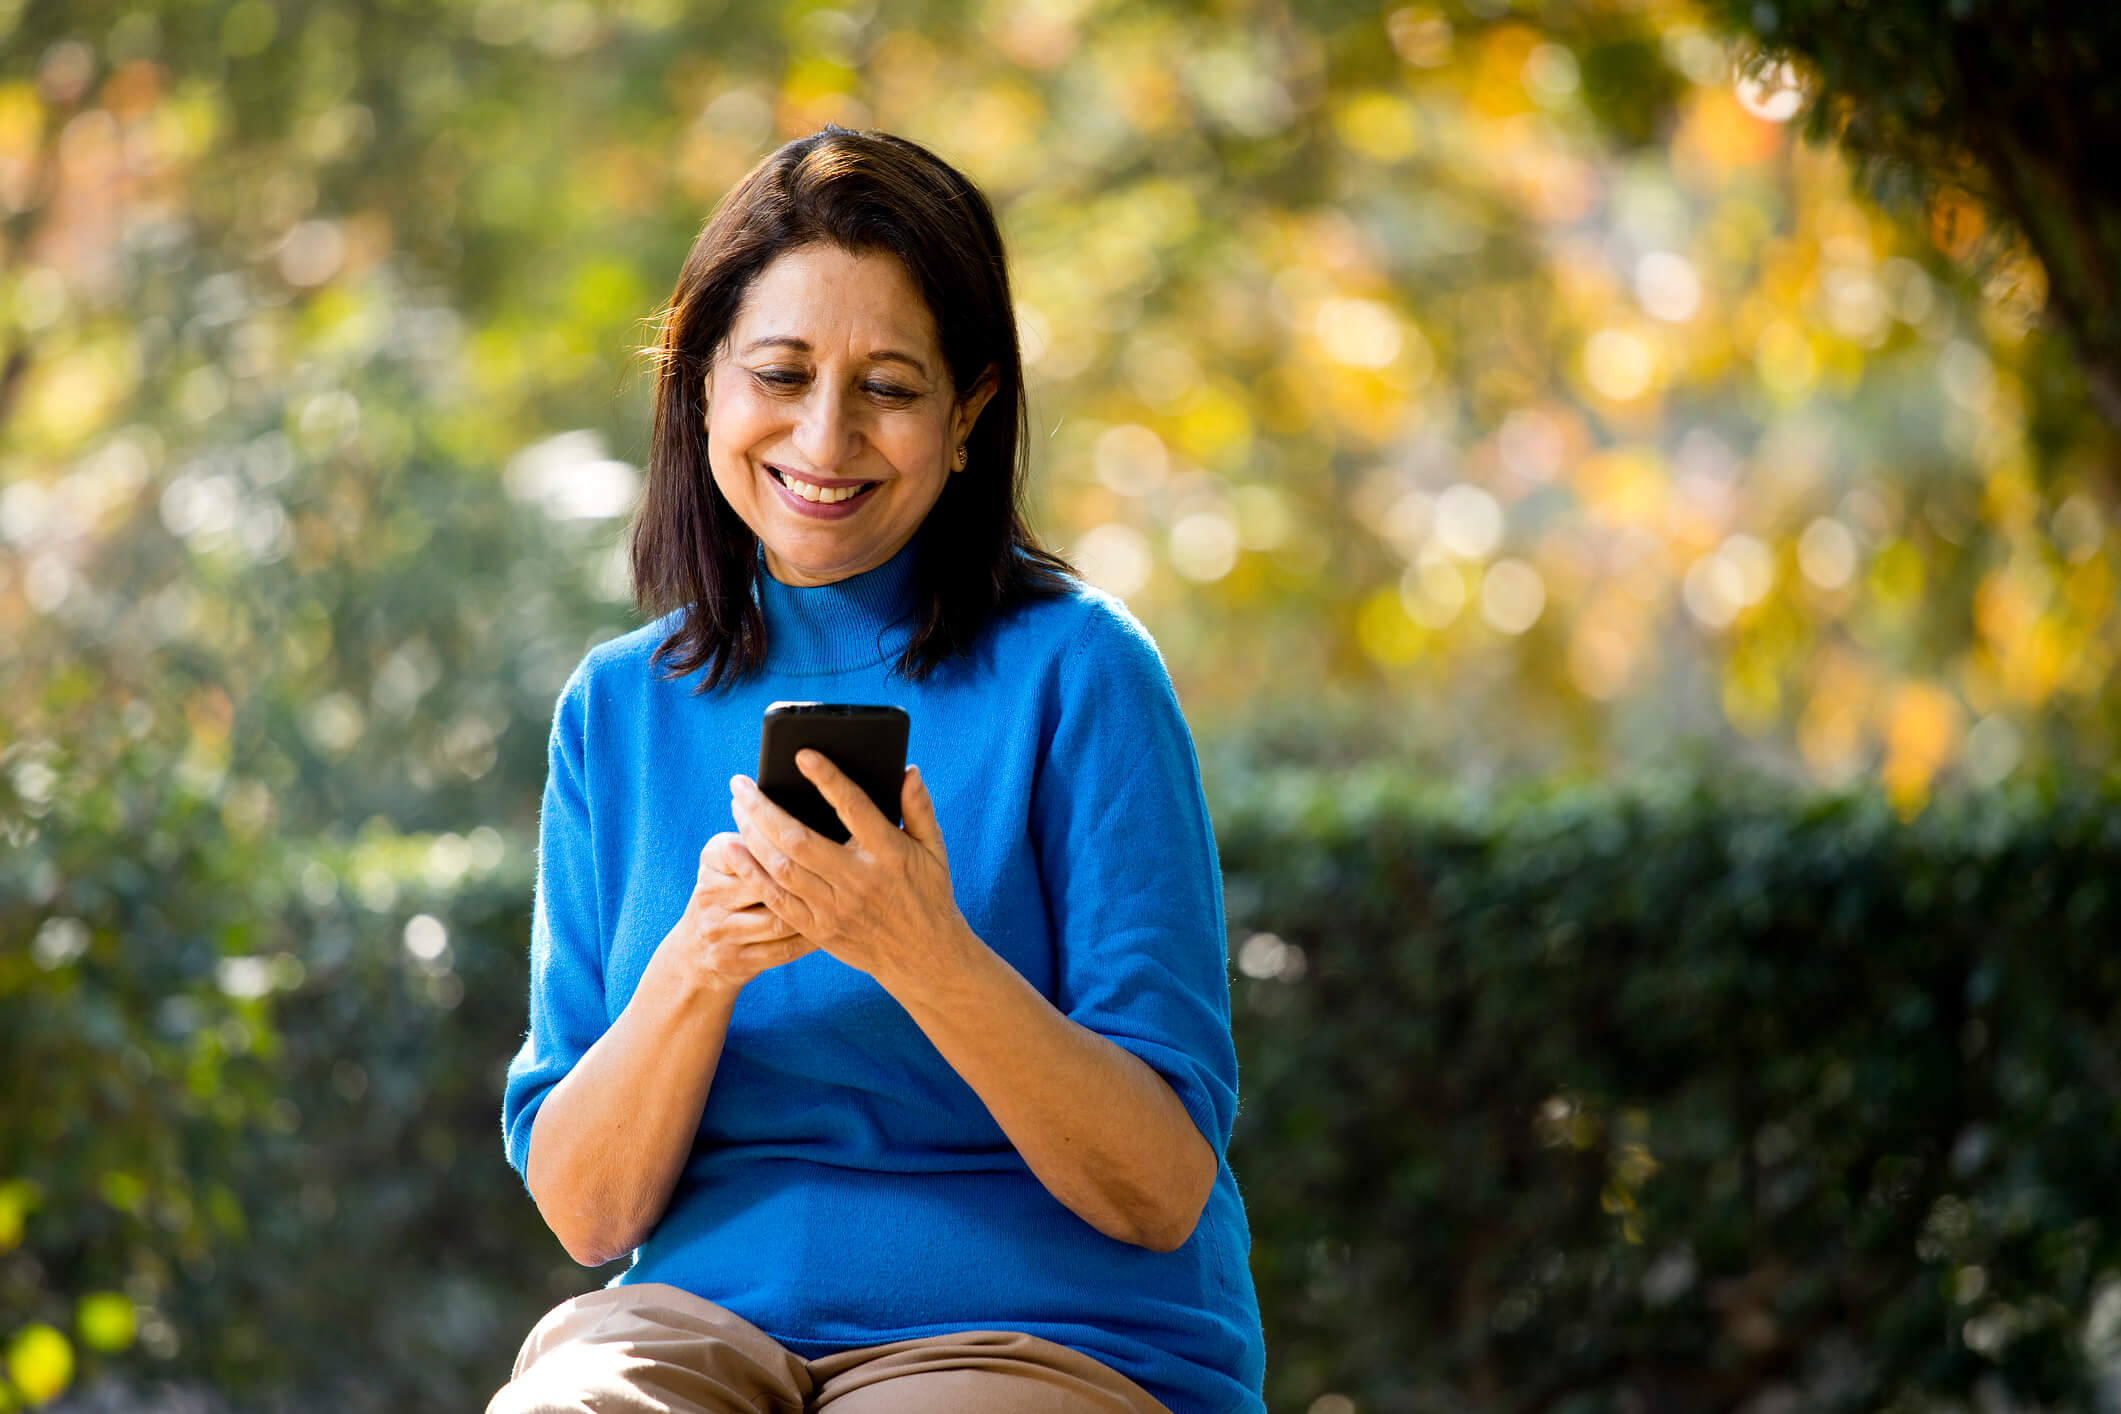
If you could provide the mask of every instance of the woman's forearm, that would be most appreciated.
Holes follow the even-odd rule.
[[[722,1050],[736,992],[688,978],[679,966],[656,966],[674,951],[660,948],[622,1014],[554,1088],[534,1118],[525,1178],[539,1210],[570,1255],[584,1265],[601,1265],[637,1247],[659,1219],[693,1146],[705,1100]]]
[[[1219,1169],[1213,1151],[1168,1083],[1141,1059],[1063,1015],[1010,965],[968,929],[931,954],[939,963],[918,977],[879,978],[982,1101],[1036,1176],[1060,1202],[1107,1236],[1159,1251],[1173,1250],[1191,1237]]]

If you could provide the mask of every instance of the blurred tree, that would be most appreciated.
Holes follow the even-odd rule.
[[[2008,255],[1978,279],[1849,192],[1833,154],[1790,141],[1791,92],[1733,82],[1728,54],[1687,1],[1357,6],[943,5],[912,11],[501,0],[407,12],[358,0],[180,6],[84,0],[11,9],[0,99],[0,351],[14,371],[0,454],[19,573],[0,575],[0,614],[50,613],[79,578],[79,499],[99,449],[131,439],[146,494],[168,487],[186,441],[225,446],[228,418],[257,398],[316,394],[314,353],[382,343],[420,350],[451,411],[417,464],[489,475],[527,445],[573,430],[531,474],[558,505],[623,513],[625,490],[604,474],[645,448],[646,382],[623,371],[704,212],[763,150],[826,119],[907,132],[964,165],[995,195],[1016,257],[1043,528],[1154,627],[1204,724],[1330,690],[1368,695],[1384,716],[1411,714],[1483,768],[1652,760],[1671,733],[1706,737],[1827,782],[1886,771],[1914,810],[1941,774],[1983,779],[2110,749],[2121,715],[2100,688],[2121,649],[2110,511],[2086,494],[2114,457],[2056,390],[2056,341],[2036,332],[2038,265]],[[388,399],[362,402],[390,460],[414,453]],[[625,594],[607,564],[585,568],[613,606]]]
[[[2107,420],[2121,430],[2121,82],[2121,8],[2072,0],[1876,0],[1857,6],[1837,0],[1715,0],[1713,8],[1760,46],[1751,66],[1756,76],[1781,63],[1797,59],[1811,82],[1809,130],[1844,144],[1864,161],[1879,191],[1920,198],[1948,250],[1979,237],[1983,213],[2023,236],[2038,257],[2046,282],[2046,307],[2071,340],[2091,400]]]

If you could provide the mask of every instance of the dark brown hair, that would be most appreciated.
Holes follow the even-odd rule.
[[[651,351],[657,378],[647,484],[632,529],[631,560],[637,606],[652,621],[682,606],[685,618],[650,658],[670,661],[669,678],[710,667],[697,692],[741,680],[764,666],[767,648],[765,619],[754,597],[758,539],[722,495],[709,469],[702,386],[753,281],[775,258],[803,246],[827,242],[855,254],[888,252],[902,261],[932,312],[954,391],[961,397],[985,375],[995,379],[995,392],[968,437],[966,470],[947,476],[939,498],[915,533],[915,631],[897,666],[901,676],[917,680],[969,645],[993,613],[1021,599],[1065,593],[1075,572],[1064,559],[1039,545],[1023,520],[1027,419],[1021,363],[1003,247],[991,206],[971,182],[927,149],[894,135],[831,126],[788,143],[762,160],[720,204],[690,250]]]

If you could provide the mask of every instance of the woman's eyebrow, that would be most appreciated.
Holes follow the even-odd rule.
[[[780,346],[797,353],[808,354],[812,352],[812,346],[805,340],[792,336],[765,336],[746,345],[742,351],[746,355],[768,346]],[[929,376],[925,364],[913,355],[895,350],[886,349],[871,352],[867,357],[872,361],[883,361],[900,363],[908,366],[925,379]]]

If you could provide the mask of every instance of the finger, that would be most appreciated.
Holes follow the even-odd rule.
[[[763,902],[754,880],[761,875],[739,835],[732,832],[719,838],[726,840],[717,861],[702,866],[693,891],[694,905],[700,907],[716,906],[731,911]]]
[[[786,939],[759,943],[748,947],[745,954],[747,962],[762,961],[764,967],[781,966],[817,950],[817,944],[800,934]]]
[[[732,849],[732,857],[741,856],[750,876],[787,882],[801,867],[791,852],[788,837],[793,834],[793,827],[776,828],[758,807],[756,798],[733,797],[731,811],[739,830],[740,844]]]
[[[901,806],[907,834],[941,858],[947,859],[942,833],[926,783],[917,766],[908,766],[902,783]]]
[[[726,912],[736,912],[748,907],[760,905],[763,901],[758,890],[745,875],[739,873],[721,874],[708,873],[696,886],[693,897],[696,906],[718,908]]]
[[[855,842],[868,852],[875,853],[894,828],[864,790],[823,753],[812,748],[806,748],[796,753],[796,766],[818,789],[849,831]]]
[[[721,867],[700,872],[700,887],[725,886],[764,871],[748,843],[744,845],[744,837],[733,831],[728,836],[728,843],[721,847]]]
[[[800,821],[763,793],[751,779],[740,774],[731,778],[732,810],[745,843],[769,872],[778,874],[778,863],[759,847],[760,841],[813,873],[839,847]]]
[[[764,833],[764,828],[742,799],[731,804],[740,828],[743,848],[733,852],[744,856],[738,877],[762,904],[800,929],[814,921],[814,913],[806,895],[825,892],[820,881]]]
[[[756,895],[756,890],[734,888],[719,895],[703,892],[696,896],[695,909],[701,929],[714,929],[720,927],[722,919],[768,918],[785,927]]]
[[[716,941],[747,947],[755,946],[800,935],[798,931],[763,906],[759,905],[727,913],[712,929]]]
[[[734,872],[730,865],[728,851],[733,844],[740,847],[741,837],[736,832],[724,831],[716,834],[707,841],[701,852],[699,872],[703,879],[710,874],[729,876]]]
[[[703,920],[699,927],[702,940],[728,944],[747,945],[800,934],[801,930],[763,904],[754,904],[741,909],[718,912]]]

